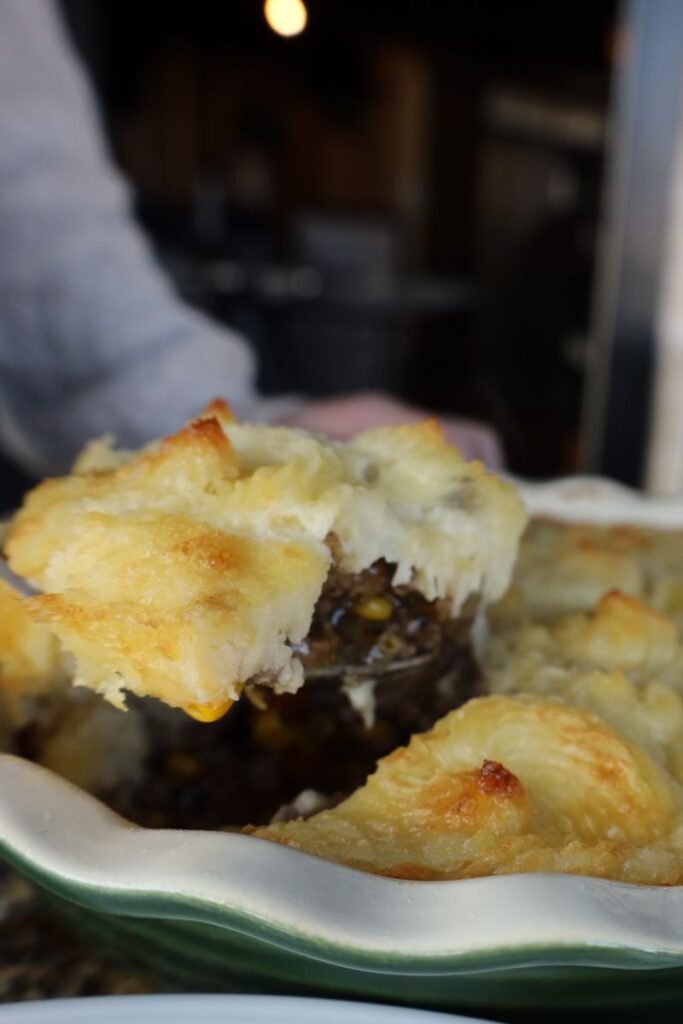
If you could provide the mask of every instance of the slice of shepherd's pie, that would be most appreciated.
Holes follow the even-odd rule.
[[[361,664],[379,669],[435,647],[454,624],[500,596],[508,585],[526,513],[512,488],[485,471],[480,463],[466,463],[432,420],[415,426],[369,430],[345,444],[326,441],[294,429],[236,424],[227,406],[218,402],[183,430],[136,453],[114,450],[107,439],[89,445],[68,477],[45,481],[29,495],[10,528],[6,549],[11,567],[44,593],[25,602],[34,621],[47,624],[76,660],[76,682],[93,688],[121,707],[125,690],[160,699],[207,721],[222,714],[249,683],[293,692],[302,685],[305,665]]]

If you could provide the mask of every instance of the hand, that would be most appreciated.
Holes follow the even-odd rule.
[[[287,425],[300,427],[313,432],[322,433],[339,440],[345,440],[357,432],[374,427],[414,423],[435,414],[379,393],[362,392],[341,397],[314,402],[304,406],[286,420]],[[480,421],[438,415],[438,419],[448,440],[457,446],[465,458],[482,460],[489,468],[502,469],[506,466],[500,440],[493,428]]]

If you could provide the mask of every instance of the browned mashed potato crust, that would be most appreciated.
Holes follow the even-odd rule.
[[[225,405],[215,404],[183,430],[136,453],[115,451],[107,440],[91,444],[67,477],[46,481],[31,492],[10,527],[6,549],[12,567],[44,592],[24,603],[32,620],[49,627],[76,662],[75,682],[92,688],[122,708],[126,692],[151,697],[209,718],[227,708],[250,685],[267,686],[280,693],[295,692],[304,684],[302,656],[316,606],[332,568],[336,582],[392,570],[384,588],[393,623],[403,622],[403,609],[420,594],[430,620],[457,619],[472,598],[486,604],[500,596],[508,584],[526,512],[512,488],[475,463],[466,463],[433,422],[367,431],[344,443],[327,441],[294,429],[236,423]],[[388,626],[379,659],[386,661],[401,632]],[[346,638],[348,623],[335,623],[327,638]],[[357,623],[380,620],[366,610],[354,616]]]
[[[437,880],[505,873],[542,871],[578,873],[644,884],[677,884],[683,881],[683,788],[657,760],[645,753],[595,715],[557,700],[492,696],[473,700],[447,715],[434,728],[385,758],[364,786],[339,805],[308,818],[255,829],[253,834],[362,870],[399,878]]]

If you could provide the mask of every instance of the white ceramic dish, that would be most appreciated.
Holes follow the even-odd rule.
[[[683,528],[683,495],[654,496],[635,491],[619,483],[597,477],[577,476],[539,483],[509,477],[523,498],[531,516],[546,516],[566,521],[591,523],[597,525],[625,524],[663,529]]]

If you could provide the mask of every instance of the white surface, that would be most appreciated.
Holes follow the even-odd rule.
[[[394,1024],[467,1024],[475,1019],[396,1007],[328,1000],[280,997],[198,995],[165,995],[159,996],[109,997],[71,999],[0,1006],[0,1020],[20,1024],[125,1024],[269,1024]]]

